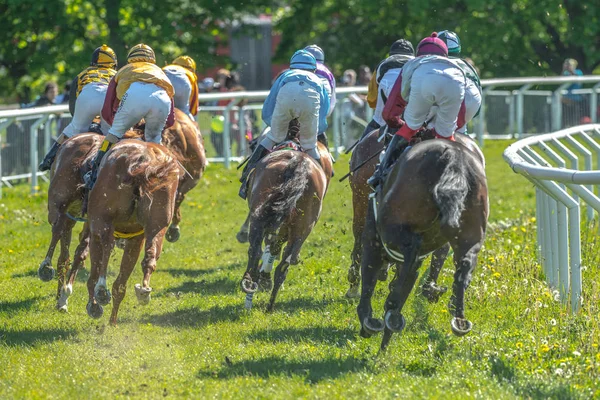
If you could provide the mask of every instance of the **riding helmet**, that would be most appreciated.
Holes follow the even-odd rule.
[[[196,71],[196,63],[190,56],[184,55],[185,56],[180,56],[176,58],[173,62],[174,65],[178,65],[188,69],[195,73]]]
[[[324,52],[323,51],[318,45],[314,44],[306,47],[303,49],[305,50],[312,54],[315,58],[317,62],[319,62],[323,63],[325,60]]]
[[[102,46],[95,49],[92,55],[91,61],[90,65],[116,69],[117,67],[117,57],[115,52],[109,47],[105,43]]]
[[[301,69],[306,70],[315,71],[317,67],[315,58],[312,54],[305,50],[298,50],[293,55],[290,60],[290,69]]]
[[[448,49],[448,55],[457,57],[460,56],[461,50],[461,44],[458,35],[454,32],[447,30],[443,30],[445,31],[439,32],[438,37],[443,40],[446,44]]]
[[[438,55],[448,57],[448,49],[446,45],[443,40],[438,37],[436,32],[433,32],[431,35],[421,40],[417,47],[417,56],[428,55]]]
[[[391,46],[389,52],[390,55],[394,55],[398,54],[403,55],[407,55],[414,56],[414,50],[413,46],[411,42],[405,39],[399,39],[394,42]]]
[[[156,63],[155,53],[151,47],[147,45],[143,44],[137,44],[131,48],[128,54],[127,59],[127,63],[143,62]]]

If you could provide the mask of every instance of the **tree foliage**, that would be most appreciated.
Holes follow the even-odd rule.
[[[584,73],[591,73],[600,63],[600,3],[565,0],[526,0],[506,1],[460,0],[456,1],[438,0],[293,0],[289,9],[278,25],[284,36],[278,55],[282,59],[289,57],[292,51],[309,43],[318,43],[324,48],[327,58],[338,74],[345,68],[357,68],[361,63],[374,67],[387,53],[390,45],[397,39],[403,37],[412,41],[415,47],[420,39],[434,31],[448,29],[457,32],[461,38],[464,56],[471,57],[479,67],[484,77],[516,76],[558,74],[565,58],[575,58]]]

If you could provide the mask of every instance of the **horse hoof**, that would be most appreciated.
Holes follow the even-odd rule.
[[[384,324],[382,320],[376,318],[370,317],[366,317],[363,321],[362,326],[362,330],[364,330],[369,336],[380,333],[384,330]]]
[[[378,280],[383,282],[387,281],[388,277],[388,268],[386,267],[384,267],[378,272],[377,277]]]
[[[253,294],[247,294],[245,298],[245,308],[248,312],[249,311],[252,309],[253,303]]]
[[[444,286],[439,286],[433,282],[423,285],[422,289],[422,293],[425,298],[431,303],[437,303],[441,297],[443,295],[447,292],[448,288]]]
[[[240,231],[236,234],[236,238],[239,243],[247,243],[248,241],[248,235],[249,235],[247,231]]]
[[[52,281],[55,275],[55,271],[52,267],[50,262],[46,260],[44,260],[40,265],[38,269],[38,278],[44,282],[47,282]]]
[[[259,276],[258,287],[258,291],[264,292],[268,292],[272,290],[273,286],[273,283],[271,279],[271,274],[269,273],[261,272]]]
[[[469,333],[472,329],[473,324],[469,321],[467,319],[454,317],[451,322],[451,326],[453,333],[457,336],[463,336]]]
[[[401,332],[406,326],[406,321],[403,315],[399,311],[395,310],[388,310],[385,315],[385,326],[391,331],[397,333]]]
[[[258,283],[252,281],[250,278],[244,277],[241,282],[240,284],[241,288],[242,291],[247,294],[251,294],[255,293],[258,289]]]
[[[109,290],[105,286],[101,286],[95,289],[94,296],[95,298],[98,303],[99,304],[103,306],[109,304],[111,300],[111,294]]]
[[[165,236],[166,240],[169,242],[173,243],[178,241],[180,237],[180,228],[177,226],[170,226]]]
[[[57,310],[62,313],[68,313],[68,308],[67,304],[62,305],[58,304],[57,305]]]
[[[360,290],[357,284],[352,286],[350,286],[345,295],[346,298],[352,299],[359,298],[360,296]]]
[[[120,238],[115,240],[115,246],[120,249],[123,250],[125,247],[126,241],[127,239]]]
[[[152,289],[149,287],[145,288],[140,285],[141,284],[137,284],[134,286],[136,295],[138,299],[138,302],[142,305],[146,305],[150,302]]]
[[[86,309],[88,314],[91,318],[98,319],[103,316],[103,308],[100,304],[88,302]]]

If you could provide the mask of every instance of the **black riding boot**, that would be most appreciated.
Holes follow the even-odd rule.
[[[58,151],[60,147],[59,143],[55,141],[45,156],[43,160],[39,165],[38,167],[39,171],[45,171],[50,170]]]
[[[89,125],[88,130],[89,132],[98,133],[98,134],[105,135],[104,134],[101,129],[101,124],[99,123],[93,122]]]
[[[329,150],[328,139],[325,133],[319,133],[317,137],[317,141],[321,143],[327,147]]]
[[[375,172],[371,178],[367,182],[375,191],[382,182],[387,171],[392,165],[409,143],[405,138],[399,135],[395,134],[386,149],[383,160],[381,162],[377,167]]]
[[[250,157],[242,173],[242,177],[240,178],[241,186],[239,192],[240,197],[245,200],[247,196],[247,180],[248,176],[253,169],[260,160],[269,153],[269,150],[263,146],[259,144],[255,150]]]
[[[97,153],[92,163],[92,167],[91,171],[87,172],[84,177],[85,186],[89,190],[91,190],[96,182],[100,164],[103,158],[108,151],[114,144],[105,139]]]

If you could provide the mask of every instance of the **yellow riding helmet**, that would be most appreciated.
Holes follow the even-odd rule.
[[[92,55],[91,64],[93,66],[99,66],[116,69],[117,65],[117,57],[115,52],[109,47],[105,43],[100,47],[96,48]]]
[[[127,59],[127,63],[143,62],[156,63],[155,53],[151,47],[147,45],[143,44],[137,44],[131,48],[128,54]]]
[[[190,56],[184,55],[185,56],[180,56],[176,58],[173,62],[174,65],[178,65],[188,69],[195,73],[196,71],[196,63]]]

